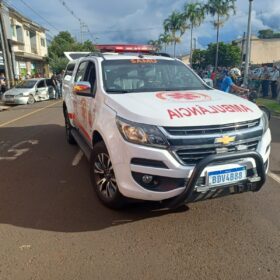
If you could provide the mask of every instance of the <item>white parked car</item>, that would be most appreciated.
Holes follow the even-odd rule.
[[[67,67],[63,83],[63,106],[67,139],[70,144],[77,143],[89,159],[92,184],[100,200],[109,207],[120,207],[127,198],[156,201],[161,201],[171,208],[190,202],[250,191],[257,192],[264,184],[269,161],[271,137],[267,116],[253,103],[239,97],[210,88],[194,71],[176,59],[146,52],[144,47],[130,47],[126,51],[136,53],[118,55],[95,53],[70,61]],[[113,49],[125,51],[125,45],[113,47]]]
[[[32,104],[36,102],[37,101],[48,100],[49,98],[49,87],[46,82],[47,79],[41,78],[37,78],[39,79],[30,79],[24,80],[16,86],[13,88],[7,91],[3,94],[2,101],[6,104]]]

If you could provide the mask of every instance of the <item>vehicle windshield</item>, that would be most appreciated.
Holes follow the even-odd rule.
[[[35,85],[37,81],[31,80],[25,80],[23,81],[19,84],[15,87],[17,88],[33,88]]]
[[[181,90],[202,90],[209,89],[192,71],[181,62],[173,60],[141,59],[133,59],[129,60],[104,60],[102,63],[104,86],[105,91],[109,93],[120,93],[143,92],[168,91]]]

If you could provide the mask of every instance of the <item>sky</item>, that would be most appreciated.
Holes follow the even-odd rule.
[[[193,2],[193,0],[78,0],[5,0],[5,2],[15,8],[21,13],[48,29],[48,35],[53,37],[60,31],[68,31],[79,40],[81,39],[79,17],[87,26],[89,31],[83,35],[84,39],[88,39],[100,44],[125,43],[147,43],[150,39],[156,40],[163,31],[163,22],[174,10],[181,11],[185,3]],[[271,28],[280,31],[280,0],[253,0],[252,26],[252,30],[255,35],[261,29]],[[236,5],[236,14],[230,17],[221,30],[221,40],[225,42],[230,42],[235,39],[242,37],[247,28],[249,0],[237,0]],[[216,33],[212,23],[214,19],[208,16],[203,24],[194,31],[194,36],[197,40],[197,48],[206,48],[208,44],[215,41]],[[188,54],[190,47],[190,32],[187,31],[177,49],[177,55]],[[74,16],[63,6],[62,2],[64,2],[70,10],[74,12]]]

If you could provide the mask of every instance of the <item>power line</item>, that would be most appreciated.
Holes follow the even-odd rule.
[[[36,11],[28,4],[23,0],[19,0],[27,7],[43,20],[51,27],[55,30],[59,32],[61,31],[59,30],[47,20],[42,16],[41,15],[41,14]]]
[[[75,19],[79,21],[80,25],[81,42],[82,44],[83,42],[83,34],[87,32],[92,38],[94,41],[94,36],[90,30],[87,24],[81,20],[81,18],[77,15],[76,14],[67,4],[64,0],[59,0],[59,1],[63,6]],[[86,32],[84,31],[85,29],[86,31]]]

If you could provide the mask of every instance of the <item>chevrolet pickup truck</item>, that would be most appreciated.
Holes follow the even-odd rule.
[[[92,185],[99,199],[107,206],[113,208],[122,207],[129,199],[161,201],[169,208],[175,208],[186,203],[233,194],[259,191],[264,184],[269,164],[271,137],[268,118],[255,104],[242,98],[216,90],[208,86],[194,71],[177,59],[168,57],[164,54],[156,54],[149,46],[129,45],[120,45],[116,46],[102,45],[99,52],[88,54],[65,53],[70,60],[66,70],[63,83],[63,108],[67,139],[70,144],[78,144],[89,160]]]

